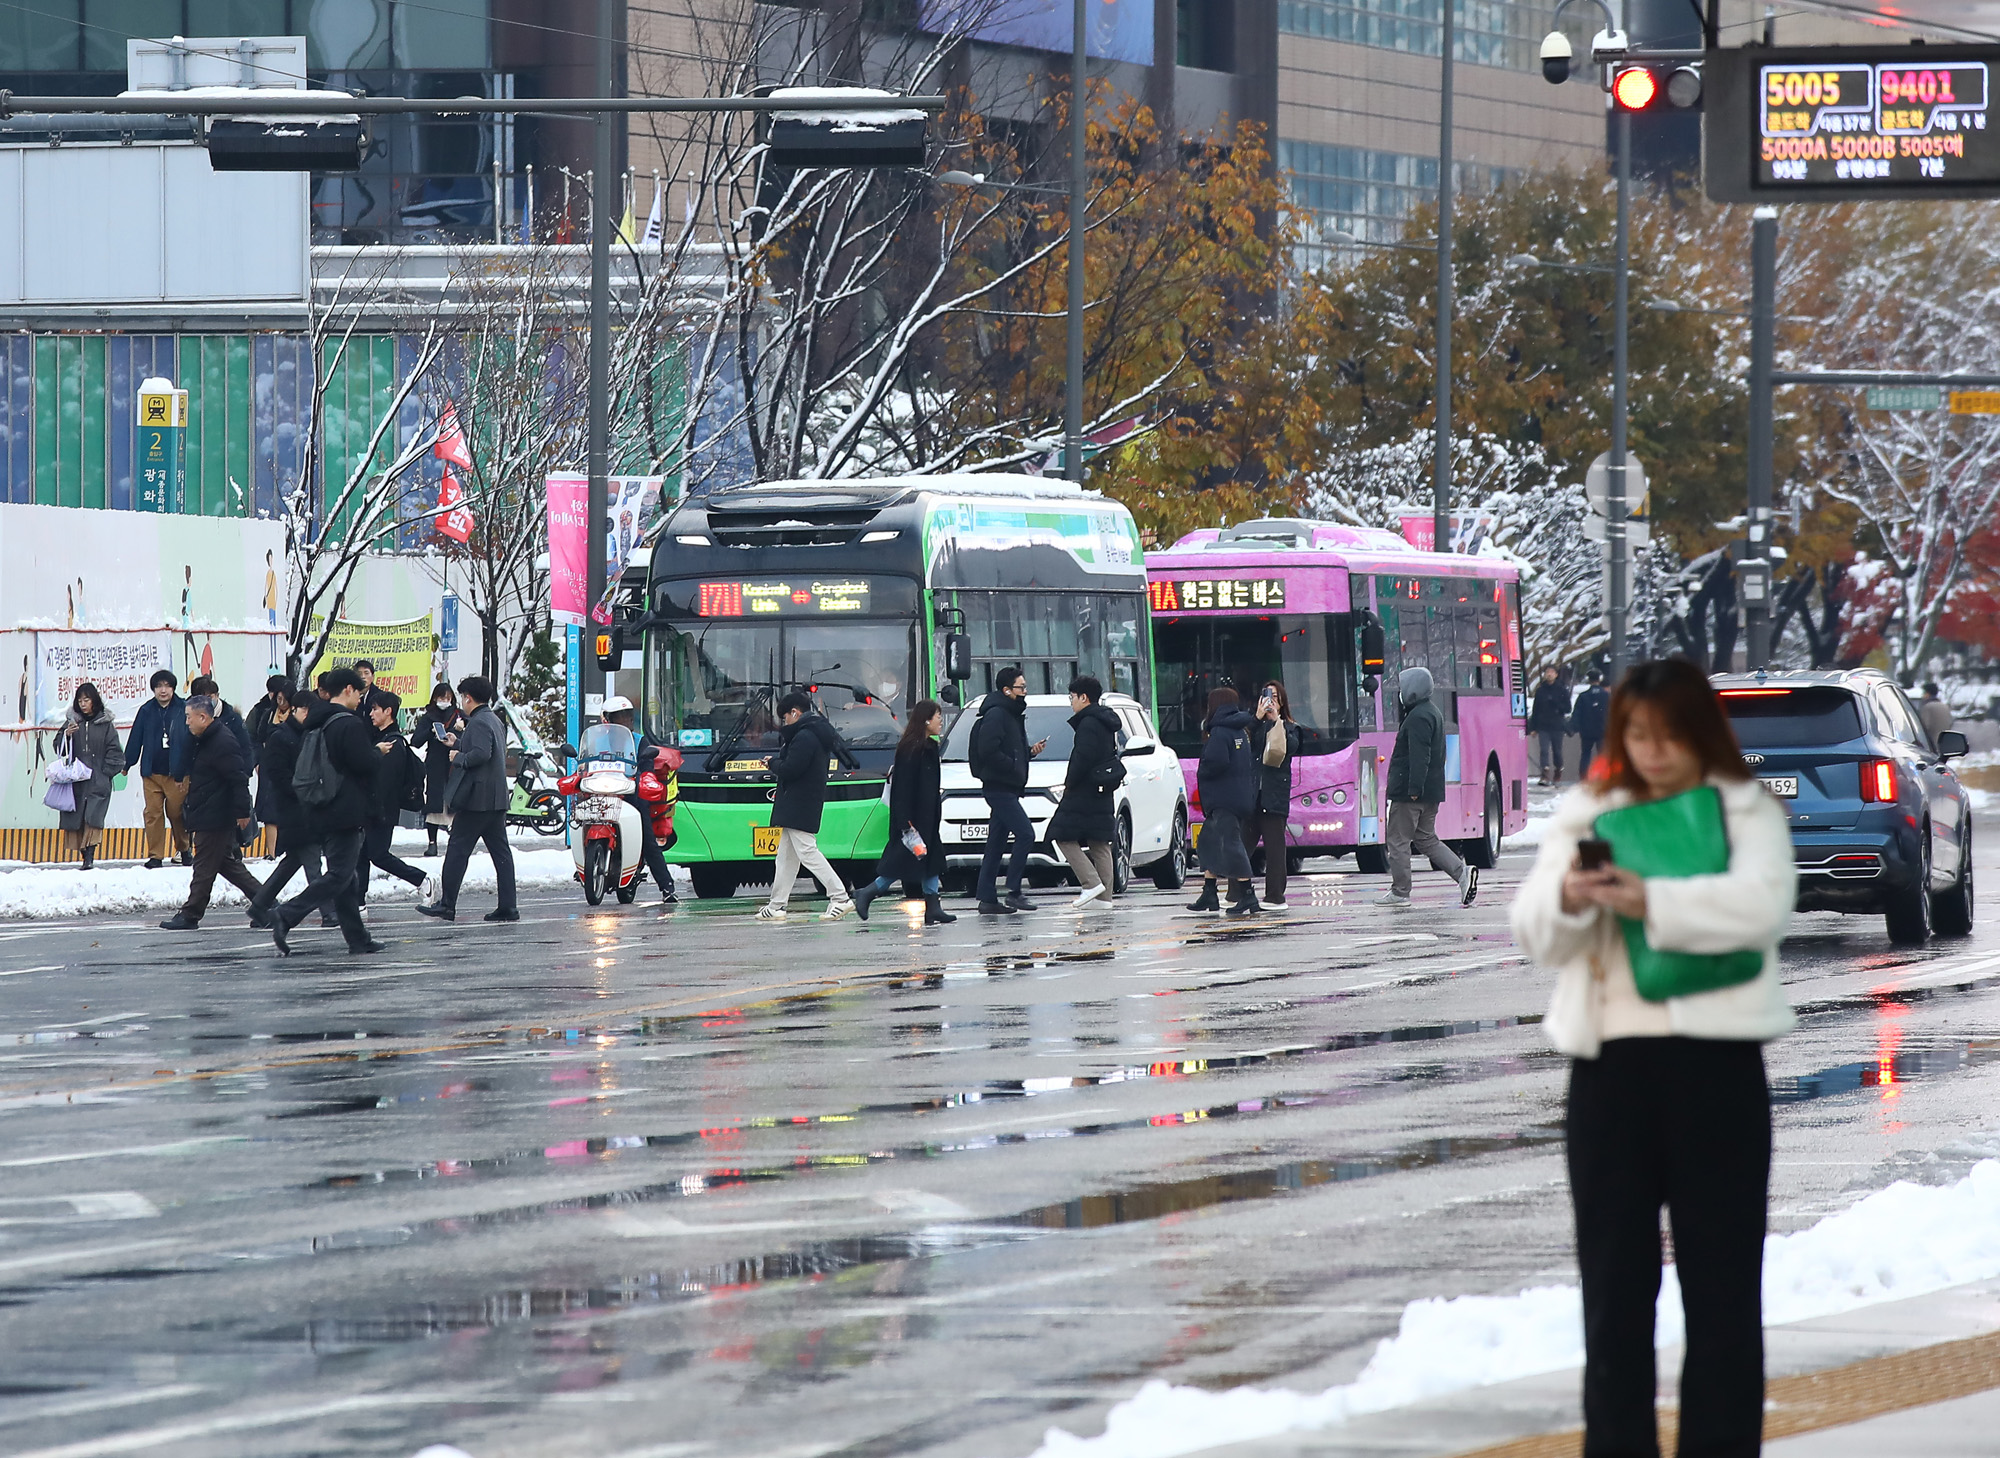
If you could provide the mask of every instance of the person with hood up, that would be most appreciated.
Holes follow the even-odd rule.
[[[926,926],[949,924],[958,919],[943,909],[941,899],[941,769],[939,741],[944,732],[943,705],[936,699],[923,699],[915,706],[898,744],[889,787],[889,842],[878,864],[876,880],[855,890],[853,899],[858,917],[865,921],[872,901],[888,893],[899,879],[918,878],[922,884]]]
[[[294,779],[310,830],[322,848],[325,867],[300,894],[275,907],[268,920],[274,944],[281,954],[289,955],[288,934],[310,911],[332,905],[350,953],[370,953],[382,950],[382,944],[370,937],[361,919],[356,890],[356,873],[362,854],[366,827],[374,806],[374,787],[381,755],[374,747],[372,732],[356,713],[362,694],[361,680],[352,670],[342,668],[325,675],[329,698],[310,703],[302,726],[302,745]],[[299,780],[299,774],[322,762],[331,773],[313,794]]]
[[[1203,746],[1197,770],[1197,792],[1203,817],[1196,849],[1204,875],[1202,890],[1188,910],[1209,913],[1223,909],[1218,902],[1218,883],[1225,878],[1230,882],[1229,915],[1252,915],[1262,910],[1252,887],[1252,869],[1245,843],[1245,826],[1258,804],[1258,779],[1248,731],[1253,716],[1242,708],[1235,689],[1220,686],[1210,691],[1207,703]]]
[[[58,813],[66,849],[80,856],[83,870],[92,870],[102,835],[115,778],[124,772],[127,763],[111,713],[93,682],[78,684],[53,749],[57,757],[72,757],[92,770],[89,780],[73,782],[74,809]]]
[[[801,867],[809,870],[829,899],[821,921],[837,921],[855,908],[846,886],[817,846],[831,765],[835,760],[851,764],[852,759],[830,722],[814,712],[808,695],[796,691],[785,694],[776,705],[782,722],[780,750],[770,763],[776,782],[770,825],[779,828],[779,844],[770,899],[755,915],[762,921],[783,921],[787,915],[787,904]]]
[[[1785,809],[1746,768],[1722,704],[1702,669],[1682,659],[1635,664],[1611,697],[1602,771],[1560,801],[1509,915],[1517,944],[1555,980],[1542,1031],[1570,1063],[1564,1131],[1583,1310],[1584,1453],[1658,1454],[1656,1308],[1662,1276],[1661,1207],[1668,1211],[1686,1332],[1678,1392],[1680,1454],[1757,1455],[1766,1415],[1762,1293],[1773,1119],[1762,1048],[1797,1025],[1783,985],[1779,947],[1794,913],[1798,875]]]
[[[1448,873],[1459,884],[1461,905],[1471,905],[1477,893],[1477,873],[1436,835],[1436,816],[1445,798],[1446,730],[1443,716],[1433,701],[1433,677],[1426,667],[1403,669],[1398,682],[1402,714],[1384,786],[1384,797],[1388,807],[1386,849],[1392,885],[1377,901],[1382,905],[1408,906],[1411,892],[1411,858],[1413,851],[1427,855],[1435,869]]]
[[[1028,783],[1030,762],[1046,748],[1046,739],[1031,746],[1026,737],[1027,685],[1019,667],[1000,668],[993,678],[994,690],[982,698],[968,741],[968,769],[981,786],[989,811],[987,838],[977,884],[977,909],[980,915],[1004,915],[1036,910],[1023,893],[1022,883],[1034,839],[1033,825],[1020,802]],[[1003,902],[998,896],[998,878],[1003,859],[1007,862],[1009,892]]]
[[[220,876],[252,899],[262,892],[262,884],[243,864],[239,834],[251,821],[248,756],[238,735],[220,719],[220,701],[210,694],[193,693],[186,702],[185,717],[190,741],[186,758],[188,788],[182,811],[194,836],[195,856],[188,897],[180,911],[159,925],[166,930],[196,930],[210,903],[214,881]]]
[[[1081,890],[1073,905],[1079,909],[1101,899],[1108,905],[1115,890],[1116,790],[1126,777],[1117,742],[1121,727],[1116,713],[1101,704],[1102,683],[1093,676],[1077,676],[1069,685],[1073,739],[1061,800],[1049,824],[1048,838],[1077,876]]]

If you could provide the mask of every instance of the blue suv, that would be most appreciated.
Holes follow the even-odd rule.
[[[1884,915],[1891,942],[1920,945],[1936,933],[1965,936],[1972,929],[1974,896],[1971,802],[1948,762],[1968,752],[1963,734],[1946,730],[1934,741],[1900,687],[1879,670],[1717,674],[1713,679],[1749,766],[1787,809],[1799,875],[1798,909]]]

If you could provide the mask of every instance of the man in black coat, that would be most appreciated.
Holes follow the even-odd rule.
[[[770,825],[779,829],[779,843],[770,899],[756,914],[759,920],[778,921],[786,918],[788,901],[801,866],[811,873],[829,899],[821,921],[840,920],[854,908],[848,889],[816,844],[832,763],[851,759],[832,724],[814,711],[810,697],[794,691],[780,698],[777,708],[782,724],[780,749],[769,765],[776,781]]]
[[[1577,697],[1571,711],[1570,726],[1580,739],[1578,771],[1579,782],[1587,778],[1593,761],[1601,746],[1607,729],[1609,695],[1603,687],[1603,674],[1593,669],[1587,676],[1587,687]]]
[[[1434,868],[1445,872],[1460,884],[1461,905],[1471,905],[1477,890],[1477,870],[1468,866],[1436,833],[1436,815],[1445,798],[1446,734],[1444,718],[1433,701],[1433,678],[1428,668],[1403,669],[1398,685],[1403,711],[1383,790],[1387,809],[1386,851],[1391,875],[1391,888],[1377,899],[1380,905],[1408,906],[1411,888],[1410,869],[1412,851],[1427,855]]]
[[[1558,670],[1552,666],[1543,669],[1542,683],[1537,687],[1527,727],[1539,740],[1540,784],[1547,785],[1561,783],[1564,737],[1570,727],[1571,699],[1567,687],[1561,683]]]
[[[307,823],[320,842],[325,857],[324,868],[301,893],[275,908],[270,920],[274,944],[284,955],[290,952],[286,934],[314,909],[332,904],[350,953],[378,952],[383,945],[370,937],[361,919],[355,881],[367,824],[373,809],[379,754],[374,748],[371,731],[355,712],[362,696],[361,680],[351,669],[335,669],[327,677],[328,699],[309,704],[302,728],[301,770],[313,762],[315,738],[337,784],[324,784],[317,797],[298,785]]]
[[[1117,739],[1121,728],[1117,715],[1101,704],[1102,683],[1093,676],[1078,676],[1069,684],[1073,738],[1061,800],[1048,827],[1048,838],[1077,876],[1081,890],[1074,904],[1079,908],[1101,899],[1108,904],[1115,890],[1116,790],[1125,776]]]
[[[219,704],[218,722],[234,735],[242,752],[246,771],[254,768],[256,761],[256,744],[241,713],[222,697],[217,679],[207,675],[200,675],[190,681],[190,696],[207,695],[215,698]]]
[[[278,710],[262,745],[258,770],[257,813],[263,822],[275,828],[278,861],[248,906],[251,926],[267,930],[270,911],[293,876],[303,870],[309,881],[323,874],[323,858],[317,837],[296,794],[293,781],[308,705],[320,700],[296,688],[274,690]],[[322,908],[322,924],[336,926],[329,908]]]
[[[449,751],[451,767],[445,790],[445,808],[452,816],[439,896],[435,902],[417,907],[421,914],[445,921],[455,920],[456,901],[474,846],[484,843],[495,870],[497,906],[483,919],[490,922],[518,922],[514,861],[507,837],[507,812],[512,792],[506,765],[506,728],[491,707],[498,694],[493,682],[477,674],[460,680],[458,688],[465,717]]]
[[[391,844],[402,812],[422,805],[424,766],[412,751],[397,726],[396,716],[401,707],[400,696],[390,690],[373,689],[373,702],[368,711],[375,748],[380,755],[374,784],[374,802],[364,834],[363,853],[357,872],[357,900],[365,907],[371,865],[420,889],[425,884],[426,873],[395,855]]]
[[[197,928],[209,905],[214,881],[220,876],[252,898],[263,888],[241,861],[238,830],[249,825],[252,811],[247,759],[235,734],[219,720],[220,706],[214,696],[197,693],[187,700],[185,715],[189,739],[185,761],[188,787],[181,810],[196,844],[188,899],[173,917],[159,924],[166,930],[191,930]]]
[[[995,673],[994,690],[983,698],[969,738],[968,755],[970,771],[979,782],[989,807],[987,842],[978,879],[978,912],[983,915],[1001,915],[1034,910],[1036,906],[1023,895],[1022,881],[1034,839],[1033,826],[1020,800],[1028,783],[1030,761],[1046,747],[1046,739],[1029,746],[1025,731],[1027,684],[1019,668],[1009,666]],[[1007,860],[1009,892],[1004,902],[998,896],[998,876],[1003,859]]]

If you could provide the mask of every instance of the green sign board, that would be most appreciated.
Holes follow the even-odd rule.
[[[185,467],[185,441],[188,412],[188,391],[174,389],[166,379],[148,379],[138,391],[135,445],[135,507],[141,511],[178,513]]]
[[[1942,387],[1928,385],[1879,385],[1867,387],[1866,395],[1867,409],[1883,411],[1934,411],[1943,408]]]

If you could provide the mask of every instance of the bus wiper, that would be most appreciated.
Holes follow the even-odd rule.
[[[737,725],[730,734],[708,757],[705,762],[708,773],[721,773],[727,761],[727,755],[745,736],[754,713],[760,706],[775,717],[770,694],[783,686],[766,681],[744,681],[744,686],[753,689],[752,695],[747,699]]]

